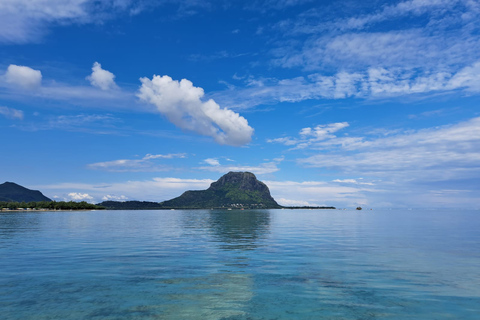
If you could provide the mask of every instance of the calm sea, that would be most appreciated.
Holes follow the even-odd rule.
[[[0,213],[0,319],[297,319],[480,319],[480,211],[384,211],[376,210],[350,211],[330,210],[178,211],[124,211]]]

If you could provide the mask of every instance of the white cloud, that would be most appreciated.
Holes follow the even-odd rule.
[[[154,178],[150,180],[138,181],[124,181],[112,184],[108,183],[102,184],[62,183],[63,184],[31,186],[36,189],[45,190],[45,194],[61,194],[65,189],[74,190],[74,194],[87,194],[93,198],[92,202],[96,203],[108,200],[120,201],[129,200],[152,201],[159,202],[171,199],[180,195],[187,190],[204,190],[217,180],[205,179],[183,179],[169,177],[171,178]],[[315,181],[305,181],[301,182],[289,181],[263,181],[268,186],[273,197],[282,205],[310,205],[314,206],[331,205],[336,206],[340,205],[353,207],[367,204],[368,200],[365,194],[373,189],[362,186],[340,186],[334,183]]]
[[[308,127],[301,129],[299,133],[299,138],[285,137],[273,139],[268,139],[267,142],[272,143],[279,143],[283,144],[287,146],[294,146],[293,150],[294,149],[304,149],[313,145],[317,145],[322,144],[324,140],[330,141],[338,137],[334,133],[345,128],[350,125],[346,122],[342,122],[338,123],[334,123],[323,125],[318,125],[314,128]],[[343,138],[348,140],[342,140],[342,144],[346,144],[345,143],[353,138]],[[338,139],[334,140],[338,142]]]
[[[155,4],[146,4],[145,1],[127,0],[107,0],[103,1],[87,0],[0,0],[0,43],[15,43],[20,44],[32,42],[39,42],[51,27],[58,25],[81,24],[89,23],[100,24],[120,13],[124,13],[134,15],[140,13],[144,7]]]
[[[144,158],[143,156],[143,160],[158,159],[165,159],[182,158],[186,158],[186,154],[185,153],[182,153],[178,154],[164,154],[166,155],[158,154],[153,155],[151,154],[147,154]]]
[[[477,28],[480,11],[477,1],[463,0],[409,0],[382,6],[377,10],[365,4],[359,4],[367,14],[353,15],[334,20],[328,17],[328,10],[311,9],[296,17],[278,23],[273,30],[280,30],[281,46],[273,50],[274,64],[287,68],[300,68],[303,72],[316,69],[320,73],[292,79],[278,80],[261,88],[249,88],[238,92],[238,97],[234,101],[228,95],[225,99],[217,98],[219,102],[227,101],[231,103],[242,101],[245,107],[266,103],[281,101],[300,101],[308,99],[340,99],[352,97],[363,98],[378,98],[461,90],[468,93],[480,93],[480,78],[478,70],[478,53],[480,49],[480,39],[477,32]],[[415,16],[415,24],[405,21]]]
[[[354,184],[365,185],[369,185],[373,186],[375,184],[371,182],[366,182],[360,181],[358,181],[362,179],[361,178],[359,179],[336,179],[331,181],[334,182],[345,184]]]
[[[90,0],[2,0],[0,3],[0,42],[20,43],[24,43],[32,41],[38,41],[41,36],[45,33],[47,25],[54,22],[58,22],[79,21],[87,17],[86,5]]]
[[[101,64],[97,62],[95,62],[92,68],[92,74],[85,79],[89,80],[92,85],[99,88],[103,90],[109,90],[118,89],[118,87],[115,82],[114,80],[115,76],[114,74],[106,70],[102,69]]]
[[[129,198],[124,195],[117,196],[115,195],[110,195],[108,194],[102,197],[102,201],[127,201],[128,199]]]
[[[26,89],[32,89],[40,87],[42,79],[42,75],[39,70],[35,70],[29,67],[10,64],[5,74],[5,79],[7,83],[19,86]]]
[[[50,185],[44,185],[34,186],[35,189],[44,190],[44,194],[62,194],[66,190],[72,190],[72,193],[87,194],[93,198],[92,202],[97,203],[103,201],[103,197],[120,197],[120,200],[128,200],[121,197],[125,197],[131,200],[152,201],[161,202],[178,196],[187,190],[202,190],[207,189],[214,180],[206,179],[190,179],[168,178],[154,178],[150,180],[136,181],[124,181],[116,183],[101,183],[95,184],[73,183],[65,183]],[[67,193],[63,196],[67,197]]]
[[[124,131],[120,132],[117,127],[118,124],[122,122],[120,119],[108,114],[88,114],[66,115],[53,116],[40,114],[37,112],[33,114],[37,118],[33,121],[22,123],[18,128],[25,131],[57,130],[62,130],[72,132],[85,132],[104,135],[109,134],[123,134]]]
[[[244,108],[250,108],[257,105],[284,102],[296,102],[314,99],[344,99],[348,98],[373,99],[381,99],[394,97],[424,95],[439,93],[445,93],[458,94],[459,90],[467,94],[480,94],[480,61],[476,61],[471,65],[463,67],[454,72],[443,71],[439,72],[405,70],[400,68],[391,68],[373,67],[361,72],[350,73],[342,72],[329,76],[317,73],[311,74],[306,78],[301,78],[278,80],[270,79],[270,82],[262,87],[249,87],[232,91],[217,92],[214,96],[220,103],[234,104]]]
[[[169,154],[163,155],[159,154],[155,155],[149,154],[140,159],[123,159],[110,161],[100,162],[95,163],[87,165],[89,169],[110,171],[113,172],[148,172],[167,171],[173,169],[169,166],[165,165],[156,163],[150,160],[161,159],[186,158],[186,154],[182,153],[180,154]]]
[[[0,114],[10,119],[16,119],[23,120],[24,116],[24,114],[22,110],[0,106]]]
[[[480,116],[455,124],[417,130],[399,130],[391,131],[386,134],[380,130],[368,130],[366,136],[337,136],[333,134],[324,139],[316,140],[312,128],[302,129],[297,137],[288,137],[283,141],[295,141],[295,145],[288,145],[292,154],[300,154],[296,161],[300,166],[317,169],[319,175],[341,175],[343,178],[334,178],[326,184],[332,186],[333,194],[328,194],[328,204],[343,206],[347,203],[372,206],[407,207],[478,207],[478,198],[475,194],[480,192],[478,181],[480,176]],[[301,196],[301,194],[308,194],[308,190],[301,189],[300,194],[294,197],[288,195],[286,190],[276,194],[278,198],[305,201],[314,204],[324,204],[311,198]],[[342,195],[349,195],[348,199],[342,200]],[[292,192],[296,193],[297,188],[291,187]],[[274,139],[270,142],[283,142]],[[271,184],[274,191],[275,182]],[[354,178],[360,176],[364,178]]]
[[[0,99],[20,101],[24,103],[38,103],[39,98],[61,103],[91,108],[124,109],[131,109],[132,105],[137,105],[137,108],[141,109],[141,105],[136,98],[134,91],[122,90],[98,90],[98,88],[90,86],[79,86],[71,85],[48,79],[43,79],[41,71],[25,66],[12,65],[6,69],[4,74],[0,76],[0,90]],[[99,84],[106,88],[110,85],[110,89],[116,87],[115,84],[106,80],[108,77],[103,78],[103,83],[100,77],[96,77]],[[153,111],[144,109],[144,111],[152,112]]]
[[[219,159],[205,159],[204,162],[210,166],[199,167],[198,169],[225,174],[231,171],[237,172],[242,171],[251,172],[258,175],[273,173],[279,171],[278,164],[284,160],[283,156],[282,158],[278,158],[268,162],[262,163],[259,165],[254,166],[248,165],[236,165],[230,164],[224,165],[220,164]]]
[[[365,193],[374,191],[373,189],[359,186],[343,186],[333,183],[318,181],[305,181],[301,182],[293,181],[264,181],[268,186],[273,197],[282,205],[291,205],[295,206],[299,205],[322,206],[341,206],[354,207],[358,205],[368,205],[369,201]]]
[[[325,139],[334,137],[335,136],[331,134],[349,126],[350,125],[346,122],[343,122],[339,123],[335,123],[324,125],[318,125],[313,129],[309,127],[305,128],[303,128],[300,132],[300,136],[305,137],[312,137],[316,140],[325,140]]]
[[[235,146],[240,146],[249,143],[254,130],[248,124],[247,120],[236,113],[226,108],[222,108],[213,100],[202,101],[204,94],[203,88],[194,87],[191,81],[184,79],[180,81],[176,81],[167,76],[154,76],[151,80],[147,78],[141,78],[142,85],[137,96],[142,100],[156,106],[158,111],[167,117],[170,122],[183,129],[195,132],[203,135],[212,137],[220,144],[225,144]]]
[[[71,192],[73,193],[69,193],[68,196],[71,200],[76,201],[82,201],[93,200],[93,197],[86,193],[85,193]]]
[[[364,174],[402,180],[435,181],[480,177],[480,169],[477,165],[480,161],[480,118],[475,118],[452,125],[397,134],[376,139],[369,139],[365,137],[355,137],[355,143],[345,144],[341,138],[333,138],[329,141],[311,145],[311,148],[328,149],[329,153],[322,153],[299,160],[301,164],[311,167],[328,168],[351,174]]]
[[[345,29],[362,29],[369,25],[398,17],[409,15],[418,16],[427,13],[433,13],[440,14],[445,10],[453,11],[454,7],[460,3],[468,3],[468,1],[456,0],[409,0],[407,1],[400,2],[394,5],[386,6],[379,12],[356,17],[349,18],[346,20],[337,21],[336,24],[338,28]]]
[[[219,166],[220,164],[218,159],[210,158],[206,159],[205,158],[204,162],[212,166]]]

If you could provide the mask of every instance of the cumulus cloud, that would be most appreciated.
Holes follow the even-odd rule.
[[[76,201],[82,201],[93,200],[93,197],[86,193],[85,193],[71,192],[73,193],[69,193],[68,196],[71,200]]]
[[[10,119],[16,119],[23,120],[24,116],[24,114],[22,110],[0,106],[0,115],[2,115]]]
[[[244,145],[250,142],[254,130],[248,124],[247,120],[238,114],[226,108],[222,108],[213,100],[202,101],[204,94],[203,88],[195,87],[189,80],[183,79],[179,81],[174,80],[168,76],[155,76],[151,80],[147,78],[141,78],[142,85],[139,90],[138,96],[141,100],[152,104],[156,106],[158,111],[167,117],[168,120],[180,128],[214,138],[217,143],[235,146],[239,146]]]
[[[114,80],[115,76],[114,74],[106,70],[102,69],[101,64],[97,62],[95,62],[92,68],[92,74],[86,78],[86,79],[90,81],[91,85],[99,88],[103,90],[108,90],[117,89],[118,87],[115,82]]]
[[[21,66],[10,64],[5,74],[5,79],[7,83],[19,86],[26,89],[32,89],[37,88],[41,86],[42,76],[41,71],[33,69],[25,66]]]

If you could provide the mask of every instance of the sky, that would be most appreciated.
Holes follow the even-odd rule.
[[[476,0],[324,0],[230,0],[0,0],[0,182],[10,181],[38,191],[55,200],[99,202],[106,200],[165,201],[187,191],[205,189],[228,171],[250,171],[267,184],[273,197],[283,206],[326,205],[341,208],[480,208],[480,1]]]

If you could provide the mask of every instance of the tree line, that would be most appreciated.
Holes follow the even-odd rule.
[[[80,210],[105,209],[104,207],[93,204],[88,203],[84,201],[80,202],[68,201],[70,202],[60,201],[50,201],[28,202],[12,202],[0,201],[0,208],[3,209],[15,210],[17,209],[46,210]]]

